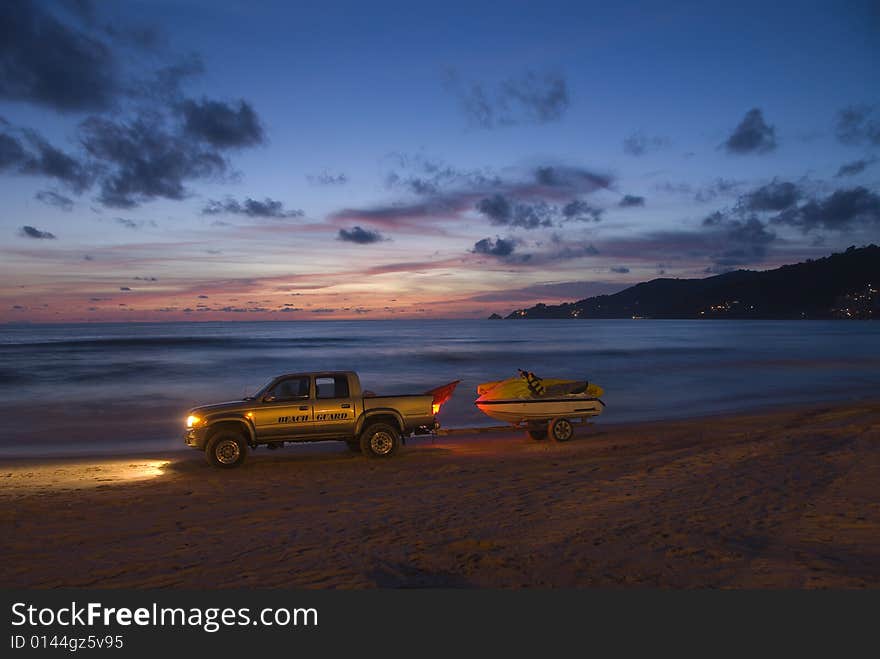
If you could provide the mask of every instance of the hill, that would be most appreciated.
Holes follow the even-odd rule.
[[[602,295],[559,305],[538,304],[530,308],[517,310],[508,315],[508,319],[559,318],[627,318],[638,317],[663,319],[724,318],[784,319],[867,318],[880,317],[880,299],[877,294],[880,284],[880,246],[870,245],[862,248],[851,247],[844,252],[827,257],[765,271],[739,270],[702,279],[680,279],[660,278],[638,284],[612,295]]]

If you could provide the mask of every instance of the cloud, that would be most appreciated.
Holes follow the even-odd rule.
[[[404,186],[420,196],[417,200],[407,199],[368,208],[347,208],[331,214],[330,218],[338,221],[368,223],[386,227],[424,229],[426,221],[456,219],[473,210],[489,219],[492,224],[514,226],[530,229],[549,226],[563,217],[558,204],[573,201],[579,196],[611,187],[614,180],[611,176],[583,168],[561,165],[538,166],[521,178],[504,179],[481,172],[462,172],[436,164],[432,174],[421,177],[404,178],[393,173],[392,187]],[[418,167],[425,167],[425,160]]]
[[[582,168],[556,165],[558,166],[544,166],[536,168],[534,172],[535,182],[542,186],[553,188],[561,188],[582,193],[587,193],[610,188],[614,179],[609,175]]]
[[[123,287],[119,287],[119,290],[123,292],[127,292],[132,290],[131,288],[126,286],[121,286]]]
[[[45,190],[43,191],[38,191],[35,195],[35,199],[36,199],[47,205],[54,206],[64,211],[68,212],[72,210],[74,204],[73,200],[53,191]]]
[[[307,179],[311,184],[320,185],[326,185],[330,186],[335,185],[343,185],[348,182],[348,178],[344,173],[332,174],[325,171],[317,175],[307,175]]]
[[[41,231],[32,226],[26,225],[20,228],[19,233],[24,237],[35,239],[56,239],[55,235],[47,231]]]
[[[630,195],[628,194],[623,197],[619,203],[619,207],[636,207],[645,205],[645,198],[641,196]]]
[[[156,227],[157,223],[151,220],[147,221],[141,220],[134,220],[120,217],[116,217],[113,221],[118,224],[126,228],[135,230],[140,229],[146,226]]]
[[[184,119],[184,132],[191,137],[221,149],[251,146],[263,143],[264,139],[263,129],[255,111],[245,100],[239,100],[237,109],[226,103],[203,98],[200,102],[189,100],[183,102],[181,108]]]
[[[745,116],[723,145],[729,153],[741,154],[754,153],[766,153],[776,148],[775,128],[765,123],[761,110],[756,107],[747,112]]]
[[[385,240],[378,231],[365,230],[359,226],[355,226],[351,229],[339,229],[337,240],[352,242],[358,244],[372,244]]]
[[[853,105],[840,110],[837,115],[835,123],[835,133],[839,141],[845,144],[856,145],[880,145],[880,119],[874,117],[875,113],[875,107],[866,105]]]
[[[562,216],[569,221],[588,221],[599,222],[604,211],[581,200],[573,200],[562,207]]]
[[[457,97],[470,125],[484,129],[491,129],[501,126],[529,123],[541,124],[559,120],[568,108],[570,102],[567,84],[562,76],[552,73],[527,72],[524,76],[504,80],[492,86],[481,83],[462,84],[454,73],[449,76],[449,87]]]
[[[487,170],[462,170],[443,163],[438,160],[426,157],[420,154],[413,156],[393,152],[390,156],[396,161],[397,168],[389,172],[386,178],[386,186],[390,188],[402,188],[420,196],[434,196],[440,194],[442,190],[451,188],[479,190],[486,190],[503,185],[501,179]],[[403,170],[403,173],[398,173],[397,169]]]
[[[475,243],[472,251],[473,253],[499,257],[504,258],[511,256],[515,252],[516,241],[512,239],[504,239],[497,237],[495,241],[490,238],[485,238],[480,240]]]
[[[70,154],[52,145],[34,130],[19,129],[12,135],[7,122],[0,120],[0,169],[14,174],[48,177],[61,182],[78,194],[97,184],[100,189],[98,200],[107,207],[128,208],[158,198],[177,200],[187,197],[186,183],[197,179],[222,180],[230,168],[221,151],[263,143],[264,132],[255,110],[245,100],[229,103],[206,99],[184,99],[180,88],[184,81],[205,71],[200,57],[194,53],[172,61],[158,50],[162,35],[153,27],[102,22],[96,10],[104,8],[81,0],[55,4],[11,0],[0,4],[0,100],[20,101],[65,113],[93,112],[114,114],[89,117],[79,125],[78,143],[84,151]]]
[[[804,194],[795,183],[775,180],[741,197],[739,202],[747,211],[781,211],[793,207]]]
[[[868,167],[876,162],[877,158],[869,158],[867,159],[862,159],[841,165],[835,177],[840,178],[846,176],[854,176],[864,171]]]
[[[623,266],[617,266],[609,268],[612,273],[622,274],[625,274],[630,272],[630,268]]]
[[[771,219],[772,223],[795,226],[805,233],[818,229],[846,232],[862,227],[875,226],[880,224],[880,195],[860,186],[855,188],[838,190],[823,199],[812,200],[796,208],[787,209]]]
[[[669,138],[657,136],[646,136],[642,131],[637,131],[623,140],[623,148],[624,152],[635,157],[639,157],[651,152],[656,152],[668,146],[670,142]]]
[[[229,198],[223,201],[209,200],[206,206],[202,209],[202,214],[207,215],[227,214],[236,215],[241,215],[254,218],[266,218],[281,219],[304,216],[304,212],[299,209],[285,209],[283,202],[269,198],[259,201],[248,197],[242,202]]]
[[[746,218],[732,218],[720,212],[716,212],[704,219],[703,226],[711,228],[711,233],[706,234],[706,238],[712,246],[710,250],[710,257],[716,267],[711,271],[743,265],[762,262],[766,257],[768,246],[777,239],[776,234],[768,230],[767,225],[753,215]]]
[[[81,192],[91,185],[95,173],[86,164],[50,145],[37,131],[14,129],[0,117],[0,171],[8,171],[16,174],[42,176],[55,179],[77,192]],[[12,134],[13,131],[23,135],[24,141]]]
[[[121,89],[117,60],[108,46],[96,37],[76,28],[62,24],[39,3],[22,0],[6,0],[0,3],[0,23],[3,27],[3,37],[0,41],[0,98],[15,101],[23,101],[49,107],[64,112],[108,109]]]
[[[493,197],[480,200],[475,207],[477,211],[487,217],[493,225],[504,225],[532,229],[552,226],[554,218],[558,212],[557,208],[542,201],[531,203],[512,203],[502,195],[494,195]]]
[[[81,124],[82,142],[88,153],[102,163],[99,200],[107,207],[128,208],[156,198],[179,200],[187,196],[186,181],[201,179],[219,179],[227,172],[227,162],[217,151],[192,141],[184,139],[170,131],[160,115],[144,113],[131,122],[116,122],[98,117],[90,117]]]

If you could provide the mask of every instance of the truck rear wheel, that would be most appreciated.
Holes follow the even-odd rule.
[[[382,458],[389,457],[395,453],[399,447],[400,441],[400,435],[397,429],[386,423],[375,423],[368,426],[362,433],[360,437],[360,446],[361,452],[368,457],[377,458]]]
[[[210,465],[222,468],[235,468],[244,462],[247,452],[247,444],[242,434],[232,430],[220,430],[209,438],[205,448],[206,458]]]

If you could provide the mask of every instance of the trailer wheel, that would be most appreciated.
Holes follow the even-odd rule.
[[[567,442],[572,436],[574,431],[571,422],[563,418],[557,418],[550,421],[548,429],[550,434],[556,442]]]
[[[537,424],[530,424],[527,429],[527,433],[529,437],[533,440],[538,441],[546,440],[548,431],[546,426]]]
[[[240,466],[244,462],[247,452],[247,444],[243,435],[233,430],[220,430],[209,438],[205,449],[206,459],[210,465],[222,468],[232,468]]]
[[[368,426],[363,432],[360,437],[360,449],[362,453],[368,457],[375,458],[386,458],[392,456],[399,449],[400,437],[398,430],[387,423],[375,423]]]

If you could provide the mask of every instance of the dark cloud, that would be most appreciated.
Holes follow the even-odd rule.
[[[42,191],[39,191],[35,194],[35,198],[45,204],[56,207],[64,211],[68,212],[72,210],[74,204],[73,200],[53,191],[46,190]]]
[[[229,167],[221,151],[263,143],[263,129],[254,109],[244,100],[228,103],[203,98],[199,101],[185,99],[180,89],[184,81],[203,72],[205,67],[196,53],[172,61],[157,49],[163,36],[154,27],[102,22],[94,4],[72,0],[56,4],[11,0],[0,4],[0,100],[22,101],[63,112],[114,111],[114,116],[92,116],[80,124],[79,144],[85,152],[69,154],[47,142],[36,131],[20,129],[11,133],[7,122],[0,120],[0,171],[55,179],[79,194],[97,184],[100,189],[98,200],[105,206],[126,208],[158,198],[179,200],[187,196],[186,182],[198,179],[223,179]],[[131,109],[137,107],[137,117],[130,116]]]
[[[562,215],[566,220],[573,221],[589,221],[596,222],[600,221],[603,213],[602,209],[593,206],[581,200],[574,200],[562,206]]]
[[[184,118],[184,132],[189,136],[218,148],[233,148],[257,145],[264,141],[264,133],[257,115],[251,106],[243,100],[239,100],[237,108],[226,103],[202,98],[200,102],[189,100],[184,101],[181,107]]]
[[[308,175],[307,179],[310,183],[318,185],[342,185],[348,182],[348,177],[343,173],[333,174],[326,172],[316,175]]]
[[[536,168],[534,172],[535,180],[540,186],[568,189],[582,193],[587,193],[602,189],[610,188],[614,179],[609,175],[581,168],[553,165],[555,166],[544,166]]]
[[[630,195],[628,194],[623,197],[619,203],[619,206],[624,207],[636,207],[645,205],[645,198],[641,196]]]
[[[880,118],[875,118],[875,107],[866,105],[852,105],[839,111],[835,123],[835,133],[839,141],[845,144],[856,145],[880,145]]]
[[[20,141],[11,135],[4,132],[0,134],[0,171],[17,168],[26,160],[26,153]],[[5,122],[0,121],[0,127],[5,126]]]
[[[95,174],[89,166],[49,144],[38,132],[28,129],[16,130],[0,117],[0,171],[7,171],[16,174],[42,176],[55,179],[77,192],[81,192],[91,184]],[[12,134],[13,130],[23,135],[24,141]]]
[[[630,268],[623,266],[617,266],[609,268],[612,273],[622,274],[625,274],[630,272]]]
[[[775,128],[765,122],[761,110],[756,107],[747,112],[743,119],[723,145],[729,153],[743,154],[750,153],[764,153],[774,150],[776,146]]]
[[[668,138],[657,136],[647,136],[643,132],[637,131],[623,140],[623,148],[624,152],[630,155],[638,157],[642,156],[650,152],[654,152],[662,149],[668,146],[670,142]]]
[[[482,214],[489,218],[493,224],[508,224],[512,218],[513,214],[513,207],[507,198],[499,194],[492,197],[480,200],[476,205],[476,209]]]
[[[495,241],[490,238],[485,238],[478,241],[474,244],[473,253],[494,256],[502,258],[508,257],[514,253],[516,245],[516,241],[512,239],[504,239],[497,237]]]
[[[269,198],[259,201],[248,197],[242,202],[229,198],[223,201],[210,200],[202,210],[202,214],[209,215],[224,214],[241,215],[256,218],[268,218],[281,219],[304,216],[304,211],[297,209],[285,209],[283,202]]]
[[[560,119],[570,104],[568,89],[565,79],[558,74],[529,72],[520,78],[503,80],[500,84],[490,86],[480,83],[462,84],[454,74],[450,76],[449,87],[456,94],[471,125],[481,128],[490,129],[501,126],[528,123],[546,123]]]
[[[62,111],[102,110],[110,107],[120,90],[118,62],[110,48],[95,36],[62,23],[47,11],[42,3],[19,0],[4,0],[0,5],[0,98],[33,103]]]
[[[36,239],[56,239],[55,235],[47,231],[41,231],[32,226],[26,225],[20,228],[19,233],[24,237]]]
[[[747,211],[782,211],[795,205],[804,194],[795,183],[774,180],[770,183],[765,185],[741,197],[740,203]]]
[[[487,217],[493,225],[504,225],[532,229],[552,226],[552,221],[557,211],[555,207],[544,202],[526,203],[513,203],[501,194],[480,200],[475,206],[476,210]]]
[[[123,287],[119,287],[119,290],[123,292],[127,292],[132,290],[131,288],[126,286],[121,286]]]
[[[818,229],[845,232],[864,227],[880,225],[880,195],[860,186],[855,188],[838,190],[823,199],[809,201],[799,207],[786,210],[771,219],[772,223],[794,226],[806,233]]]
[[[113,121],[98,117],[89,118],[81,124],[82,142],[88,153],[102,163],[99,200],[106,206],[128,208],[156,198],[179,200],[187,196],[185,182],[198,179],[218,179],[227,171],[227,162],[218,152],[181,138],[169,131],[162,117],[152,114],[144,114],[129,123]]]
[[[709,255],[713,262],[715,270],[762,262],[766,257],[769,245],[777,239],[776,234],[768,230],[767,225],[754,216],[746,218],[731,218],[719,213],[714,213],[703,221],[704,226],[712,228],[712,232],[705,236],[711,246]]]
[[[730,220],[725,227],[726,231],[726,237],[730,240],[736,243],[754,245],[765,245],[771,243],[776,239],[776,235],[772,232],[768,230],[766,225],[757,218],[753,216],[743,220]]]
[[[839,178],[847,176],[853,176],[862,172],[876,161],[876,158],[871,158],[867,159],[862,159],[841,165],[835,177]]]
[[[340,229],[338,233],[337,239],[343,241],[352,242],[358,244],[370,244],[380,242],[385,240],[378,231],[365,230],[359,226],[355,226],[350,229]]]

